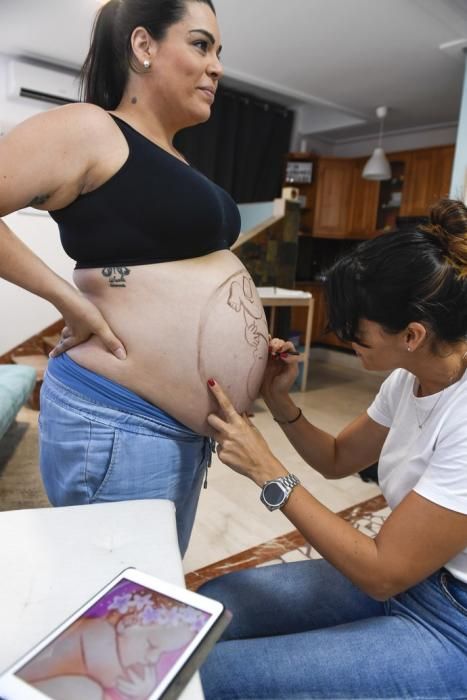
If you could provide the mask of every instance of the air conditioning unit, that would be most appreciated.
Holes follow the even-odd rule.
[[[20,98],[28,98],[60,105],[78,101],[78,74],[60,67],[37,63],[22,59],[14,59],[9,62],[8,69],[8,97],[13,99]]]

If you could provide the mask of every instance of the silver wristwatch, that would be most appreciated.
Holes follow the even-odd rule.
[[[300,482],[298,478],[290,473],[286,476],[281,477],[266,482],[263,486],[261,491],[260,498],[261,502],[271,511],[272,511],[282,508],[286,503],[292,491]]]

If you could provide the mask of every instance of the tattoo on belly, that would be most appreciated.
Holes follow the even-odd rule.
[[[216,315],[211,313],[213,309],[225,305],[232,315],[230,326],[234,343],[229,350],[228,362],[233,370],[238,362],[239,371],[245,374],[245,363],[248,368],[247,375],[247,392],[250,402],[257,398],[267,360],[269,341],[267,324],[263,308],[251,278],[244,270],[228,278],[214,293],[207,304],[201,320],[200,328],[198,368],[203,381],[214,375],[218,366],[218,377],[227,358],[216,357],[216,340],[219,340],[219,331],[216,327]],[[238,376],[232,376],[232,390],[234,394],[237,387]]]
[[[107,267],[102,270],[102,276],[109,278],[109,287],[126,287],[126,282],[125,277],[130,274],[130,269],[126,267]]]

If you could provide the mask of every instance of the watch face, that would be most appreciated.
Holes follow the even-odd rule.
[[[276,483],[271,483],[266,485],[264,489],[263,494],[264,499],[268,505],[275,506],[281,504],[284,499],[284,490]]]

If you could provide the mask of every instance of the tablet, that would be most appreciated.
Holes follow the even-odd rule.
[[[0,700],[149,700],[177,698],[190,678],[200,665],[231,619],[231,615],[221,603],[171,584],[132,568],[122,572],[0,677]]]

